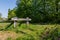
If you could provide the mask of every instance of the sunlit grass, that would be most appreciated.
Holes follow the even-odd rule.
[[[53,32],[54,29],[57,27],[58,28],[58,33],[60,35],[60,25],[57,24],[51,25],[49,24],[50,25],[30,24],[27,28],[26,24],[22,24],[20,26],[17,26],[14,28],[13,25],[10,27],[6,31],[12,31],[12,32],[15,32],[16,34],[18,34],[17,39],[19,39],[19,36],[23,40],[23,38],[25,39],[27,37],[28,40],[28,37],[33,37],[34,40],[40,40],[40,36],[43,34],[46,36],[45,32],[46,33],[46,31],[49,31],[49,35],[50,33]],[[9,23],[0,23],[1,26],[3,26],[4,25],[5,28]],[[3,27],[0,27],[0,29]],[[2,24],[4,24],[2,25]],[[50,31],[49,30],[50,30]]]

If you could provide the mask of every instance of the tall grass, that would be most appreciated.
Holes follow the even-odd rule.
[[[18,38],[17,36],[16,40],[58,40],[60,36],[60,25],[55,25],[57,24],[53,25],[41,25],[35,24],[37,25],[31,24],[30,24],[28,28],[26,25],[27,24],[21,24],[21,26],[16,26],[18,27],[14,28],[13,25],[6,30],[17,32],[16,33],[18,34]],[[19,35],[23,34],[22,35],[22,36]]]

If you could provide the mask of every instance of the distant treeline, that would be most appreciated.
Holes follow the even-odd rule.
[[[12,19],[10,18],[17,16],[19,18],[24,18],[29,17],[33,20],[30,22],[37,23],[60,23],[60,0],[17,0],[16,3],[17,7],[16,7],[12,10],[9,9],[8,12],[8,19]]]

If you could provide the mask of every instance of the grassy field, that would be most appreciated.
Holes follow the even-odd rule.
[[[46,25],[34,24],[30,24],[28,28],[26,25],[27,24],[21,24],[20,26],[16,26],[16,28],[13,27],[13,25],[7,29],[5,30],[0,31],[0,39],[3,40],[58,40],[58,37],[60,37],[60,25],[56,24],[52,25]],[[0,23],[0,29],[5,29],[7,25],[11,24],[9,23]]]

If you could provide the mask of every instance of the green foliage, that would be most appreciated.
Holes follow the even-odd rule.
[[[19,18],[24,18],[28,17],[32,19],[32,21],[30,22],[37,23],[59,23],[60,21],[60,0],[17,0],[16,5],[18,6],[16,7],[12,10],[9,9],[8,12],[8,19],[12,19],[10,18],[17,16]]]
[[[16,16],[15,11],[16,9],[15,8],[12,10],[8,9],[8,18],[10,21],[11,18]]]
[[[50,22],[51,23],[59,23],[60,18],[59,20],[60,16],[59,17],[60,13],[59,10],[60,12],[59,8],[60,9],[59,5],[60,6],[58,3],[60,2],[60,0],[17,0],[17,4],[16,2],[17,6],[16,13],[17,17],[20,17],[18,18],[22,17],[26,18],[24,17],[29,17],[33,20],[31,21],[35,23],[36,22],[40,23],[41,22],[46,23],[44,22],[48,23]]]

